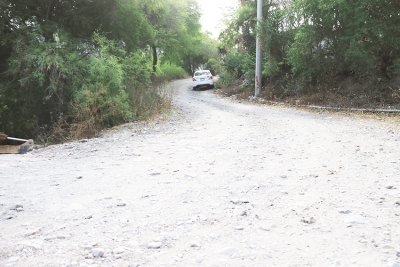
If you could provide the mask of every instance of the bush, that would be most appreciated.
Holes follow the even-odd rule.
[[[74,121],[74,135],[80,138],[93,136],[99,129],[116,125],[127,121],[133,117],[130,109],[128,96],[124,91],[112,96],[105,86],[99,83],[94,85],[84,87],[84,89],[79,92],[72,106],[71,110]]]
[[[226,71],[227,71],[232,74],[233,74],[238,78],[242,77],[244,74],[247,79],[253,79],[254,81],[255,71],[255,57],[250,55],[246,53],[240,53],[236,52],[238,53],[229,53],[226,58],[225,67]]]
[[[8,69],[1,78],[0,83],[0,114],[1,112],[0,128],[7,133],[11,133],[15,136],[34,138],[41,132],[48,130],[50,125],[54,123],[61,114],[67,114],[70,101],[73,97],[76,88],[80,87],[84,73],[77,69],[84,63],[80,60],[81,56],[72,40],[70,46],[65,45],[61,47],[59,42],[43,42],[42,31],[40,27],[36,25],[30,32],[23,28],[15,32],[13,43],[13,51],[8,60]]]
[[[159,76],[165,77],[167,81],[168,80],[181,79],[187,77],[188,75],[185,70],[181,67],[180,67],[173,63],[164,63],[158,68],[159,72],[156,74]]]
[[[209,69],[213,75],[217,75],[221,73],[222,69],[222,67],[219,59],[217,58],[209,58],[208,62],[205,65],[205,69]]]
[[[76,91],[68,114],[75,125],[80,124],[80,132],[88,137],[99,129],[116,125],[134,118],[130,108],[130,101],[129,96],[125,90],[125,85],[124,83],[126,75],[121,57],[111,54],[117,50],[114,43],[99,35],[95,35],[93,40],[97,47],[97,53],[93,53],[85,59],[85,64],[81,67],[85,74],[79,88]]]
[[[224,71],[220,73],[219,78],[215,83],[215,87],[218,88],[223,89],[223,90],[227,88],[232,86],[236,79],[236,74],[233,74],[226,71]]]
[[[148,58],[141,53],[127,55],[116,43],[98,34],[94,34],[93,38],[84,42],[70,38],[60,32],[55,42],[42,42],[42,34],[39,26],[35,31],[26,32],[15,38],[14,52],[10,55],[8,71],[0,79],[0,129],[16,137],[33,138],[40,142],[61,142],[73,138],[91,137],[104,127],[111,127],[135,119],[148,117],[158,110],[160,106],[167,107],[171,100],[164,94],[160,94],[158,87],[151,87],[151,69]]]

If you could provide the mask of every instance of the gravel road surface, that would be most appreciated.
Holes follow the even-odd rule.
[[[287,108],[245,104],[215,95],[212,90],[192,91],[190,80],[179,80],[170,85],[176,91],[174,115],[160,116],[150,123],[131,123],[106,132],[99,138],[51,146],[22,155],[0,155],[0,266],[89,266],[93,267],[202,266],[385,266],[396,267],[400,261],[400,143],[399,129],[386,121],[338,114],[321,114]]]

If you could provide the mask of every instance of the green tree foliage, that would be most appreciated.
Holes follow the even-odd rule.
[[[389,76],[397,72],[396,63],[400,55],[399,37],[400,25],[400,4],[395,1],[381,1],[375,0],[351,1],[338,0],[334,1],[310,0],[305,0],[294,3],[293,8],[303,22],[296,34],[296,42],[291,46],[290,59],[297,72],[305,66],[313,75],[317,75],[316,70],[318,70],[318,75],[325,75],[329,73],[352,72],[360,76],[365,76],[382,73]],[[314,69],[301,63],[305,58],[309,58],[309,65],[314,65]]]
[[[224,63],[226,72],[221,77],[220,84],[224,84],[229,87],[233,81],[233,78],[243,78],[243,86],[254,83],[255,70],[254,70],[257,29],[257,0],[242,0],[239,8],[230,12],[227,17],[226,23],[226,27],[219,36],[220,44],[220,51],[223,55]],[[275,4],[270,0],[263,0],[263,14],[264,18],[270,17],[270,13]],[[270,49],[266,46],[267,42],[263,42],[263,50]],[[275,41],[272,37],[269,41]]]
[[[157,71],[157,68],[159,56],[162,53],[164,60],[175,62],[180,58],[181,54],[190,44],[187,39],[188,32],[188,28],[186,24],[189,14],[190,9],[195,2],[189,2],[185,0],[152,0],[150,1],[145,1],[141,2],[142,7],[151,26],[153,34],[153,37],[150,41],[151,50],[153,59],[153,69],[154,75]]]
[[[6,132],[12,136],[27,137],[46,136],[56,128],[66,130],[78,130],[83,135],[92,133],[102,127],[112,126],[134,118],[142,118],[157,110],[157,103],[162,103],[158,89],[151,84],[151,75],[156,73],[156,66],[161,64],[164,71],[163,75],[174,75],[183,76],[184,69],[188,71],[187,57],[192,55],[200,45],[201,28],[199,22],[200,14],[196,0],[151,0],[147,1],[131,0],[10,0],[0,1],[0,132]],[[159,64],[158,58],[162,58],[163,62]]]
[[[220,57],[218,50],[218,41],[212,38],[210,34],[206,32],[207,33],[203,33],[196,38],[200,39],[191,47],[193,51],[189,54],[190,56],[190,61],[189,68],[191,74],[199,68],[208,69],[214,74],[218,74],[221,70]]]
[[[230,53],[235,50],[242,56],[254,56],[255,38],[257,33],[260,34],[263,54],[263,77],[265,81],[272,82],[290,77],[310,81],[328,81],[339,75],[362,77],[372,80],[378,77],[389,79],[399,77],[400,65],[400,2],[396,1],[366,0],[357,1],[335,0],[263,0],[264,14],[261,28],[257,30],[255,22],[256,0],[243,0],[239,9],[234,12],[220,37],[221,45],[224,51]],[[227,64],[226,70],[230,69]]]

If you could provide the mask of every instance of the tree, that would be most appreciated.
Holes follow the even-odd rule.
[[[185,62],[184,66],[186,71],[192,75],[194,72],[195,66],[199,64],[196,60],[198,53],[199,47],[203,39],[202,39],[204,35],[201,31],[201,26],[199,22],[201,15],[199,11],[200,9],[197,1],[192,0],[188,0],[187,11],[187,15],[185,19],[186,31],[182,35],[184,46],[181,52]]]
[[[375,0],[351,1],[337,0],[333,1],[317,0],[302,0],[296,1],[293,6],[296,11],[299,27],[296,36],[296,42],[291,46],[290,59],[296,72],[301,72],[307,63],[312,75],[325,75],[329,73],[353,73],[359,76],[375,75],[381,73],[390,77],[398,68],[399,51],[400,11],[400,4],[395,1],[381,1]]]
[[[251,69],[247,69],[244,59],[253,56],[255,42],[254,37],[256,32],[261,34],[263,54],[263,78],[271,82],[281,81],[275,85],[282,88],[287,86],[281,82],[289,83],[291,78],[301,81],[309,81],[311,86],[323,82],[329,82],[333,78],[341,75],[367,78],[373,82],[376,77],[389,79],[397,77],[400,72],[400,2],[396,1],[363,0],[359,1],[333,0],[264,0],[264,16],[262,25],[260,29],[256,29],[255,22],[255,0],[243,0],[239,9],[232,13],[220,38],[221,52],[230,53],[229,59],[231,63],[225,65],[227,70],[235,62],[241,65],[239,73],[250,73]],[[238,73],[237,69],[232,71]]]
[[[164,62],[176,65],[179,75],[185,75],[179,66],[187,67],[186,60],[188,55],[194,55],[200,45],[200,17],[196,0],[150,0],[146,1],[130,0],[8,0],[0,2],[0,130],[16,136],[21,135],[26,137],[26,132],[38,136],[49,130],[62,120],[71,125],[85,123],[98,127],[111,126],[134,117],[139,117],[151,113],[160,97],[150,85],[150,73],[156,74],[160,55]]]
[[[157,70],[158,58],[159,53],[163,53],[165,57],[172,57],[179,49],[179,43],[177,39],[177,33],[184,27],[182,19],[184,15],[182,11],[182,1],[170,1],[152,0],[150,1],[142,2],[142,8],[151,27],[153,32],[152,39],[147,42],[150,44],[153,60],[153,73],[155,74]]]

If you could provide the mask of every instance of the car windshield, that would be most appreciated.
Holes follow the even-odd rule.
[[[208,71],[198,71],[200,72],[196,72],[195,75],[196,76],[208,75],[211,73]]]

